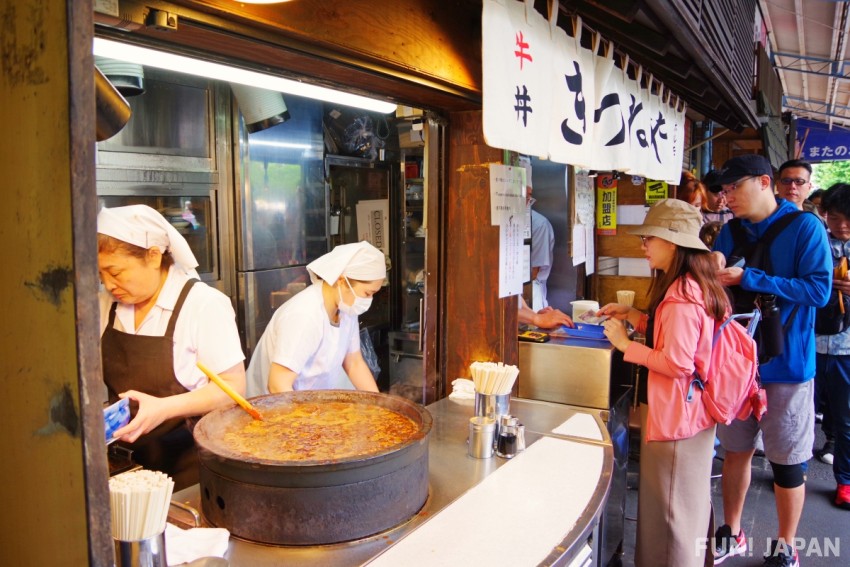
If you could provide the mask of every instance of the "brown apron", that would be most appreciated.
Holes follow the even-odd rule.
[[[119,393],[132,389],[157,397],[166,397],[184,393],[188,391],[177,379],[174,372],[173,334],[181,309],[190,290],[198,280],[192,279],[185,284],[175,306],[164,336],[150,336],[129,334],[116,330],[114,324],[117,302],[112,305],[107,326],[101,339],[103,375],[108,389],[110,403],[117,401]],[[162,471],[171,476],[175,483],[175,491],[198,483],[198,461],[191,429],[194,423],[184,418],[174,418],[166,421],[133,443],[121,443],[133,451],[133,460],[147,469]],[[131,401],[131,414],[134,418],[138,408],[137,402]]]

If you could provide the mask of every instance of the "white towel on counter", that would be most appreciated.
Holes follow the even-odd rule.
[[[450,399],[461,400],[474,399],[475,388],[472,380],[461,378],[453,380],[452,385],[453,389],[449,396]]]
[[[166,548],[167,562],[170,567],[190,562],[200,558],[213,556],[223,558],[227,552],[230,534],[228,530],[223,528],[193,528],[185,530],[167,522],[166,527]]]

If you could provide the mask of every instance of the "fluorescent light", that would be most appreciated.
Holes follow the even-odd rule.
[[[249,140],[249,146],[262,146],[287,149],[295,149],[308,150],[312,148],[311,144],[280,142],[260,140],[253,138]]]
[[[212,62],[192,58],[96,37],[93,50],[95,55],[202,77],[252,86],[363,109],[385,114],[395,111],[396,104],[341,91]]]

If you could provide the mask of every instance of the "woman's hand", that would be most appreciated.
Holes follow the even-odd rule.
[[[614,319],[620,320],[624,320],[628,318],[632,309],[633,308],[627,305],[615,303],[610,303],[605,305],[596,312],[596,316],[600,317],[603,316],[607,316]]]
[[[141,436],[150,432],[163,422],[173,416],[170,399],[155,397],[138,391],[130,390],[119,395],[120,398],[130,398],[138,403],[138,410],[135,417],[125,426],[117,430],[114,436],[125,442],[133,443]]]
[[[604,334],[615,348],[624,353],[632,341],[629,338],[624,324],[620,320],[608,319],[603,324]]]

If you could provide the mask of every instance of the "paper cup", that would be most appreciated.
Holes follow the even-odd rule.
[[[617,298],[617,303],[630,306],[632,307],[635,295],[635,291],[627,290],[619,290],[616,292]]]

